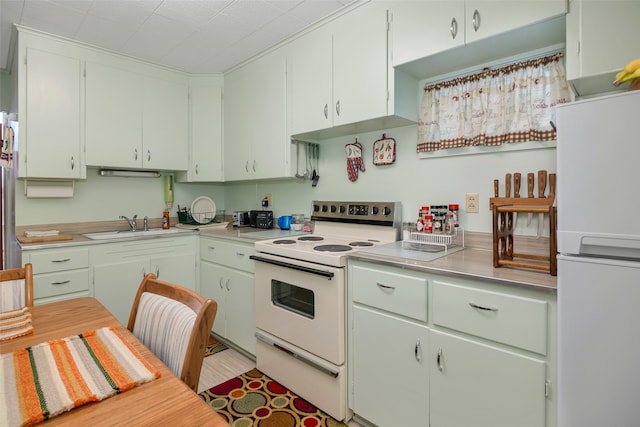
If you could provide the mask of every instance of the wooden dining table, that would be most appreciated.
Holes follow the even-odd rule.
[[[87,404],[50,419],[41,424],[48,427],[56,425],[101,426],[127,425],[132,426],[209,426],[220,427],[229,425],[224,417],[217,413],[176,376],[107,310],[95,298],[85,297],[40,305],[36,305],[32,310],[34,333],[29,335],[0,342],[0,354],[8,353],[53,339],[58,339],[113,325],[153,367],[161,372],[161,377],[122,393],[97,402]]]

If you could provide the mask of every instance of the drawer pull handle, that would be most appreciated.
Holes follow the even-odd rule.
[[[227,279],[226,282],[225,286],[228,292],[229,290],[230,292],[230,288],[229,285],[230,279]]]
[[[220,289],[224,289],[223,284],[223,279],[221,276],[219,279],[219,285]]]
[[[207,250],[215,250],[215,247],[211,246],[206,247],[209,249]]]
[[[439,347],[437,354],[437,366],[439,371],[442,372],[443,372],[444,367],[443,364],[443,354],[442,347]]]
[[[54,263],[62,263],[67,262],[71,260],[70,258],[65,258],[67,259],[53,260],[51,261]]]
[[[50,283],[53,285],[62,285],[70,283],[70,280],[64,280],[66,281],[55,282]]]
[[[421,345],[420,340],[417,340],[415,346],[414,351],[414,355],[415,359],[419,362],[421,361]]]
[[[235,253],[237,254],[237,256],[243,257],[246,255],[243,253],[239,252]]]
[[[376,283],[378,287],[384,290],[395,290],[395,286],[385,285],[381,283],[378,282]]]
[[[474,308],[477,309],[487,311],[497,312],[499,308],[495,307],[490,307],[477,304],[473,302],[469,302],[469,305]]]

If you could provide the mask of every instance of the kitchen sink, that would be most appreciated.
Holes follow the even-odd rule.
[[[106,240],[130,238],[145,237],[189,232],[191,231],[178,228],[163,229],[161,228],[155,228],[155,229],[132,231],[116,231],[100,232],[83,234],[83,236],[93,240]]]

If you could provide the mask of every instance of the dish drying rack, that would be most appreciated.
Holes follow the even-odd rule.
[[[224,211],[208,212],[201,212],[194,214],[202,221],[197,221],[194,219],[190,210],[184,211],[177,211],[179,223],[183,224],[192,225],[204,225],[218,223],[224,222],[218,219],[224,217]]]
[[[409,233],[409,238],[403,239],[402,244],[403,248],[433,252],[435,249],[440,251],[442,247],[446,253],[448,249],[455,247],[464,247],[464,229],[461,227],[455,227],[452,234],[446,234],[415,232],[413,231]]]

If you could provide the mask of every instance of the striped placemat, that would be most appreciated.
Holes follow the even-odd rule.
[[[20,426],[33,425],[90,402],[99,401],[160,377],[160,373],[144,359],[114,327],[106,327],[62,339],[50,341],[0,356],[0,426]]]
[[[33,333],[32,317],[28,307],[22,307],[22,308],[10,311],[0,312],[0,341],[6,340]]]

